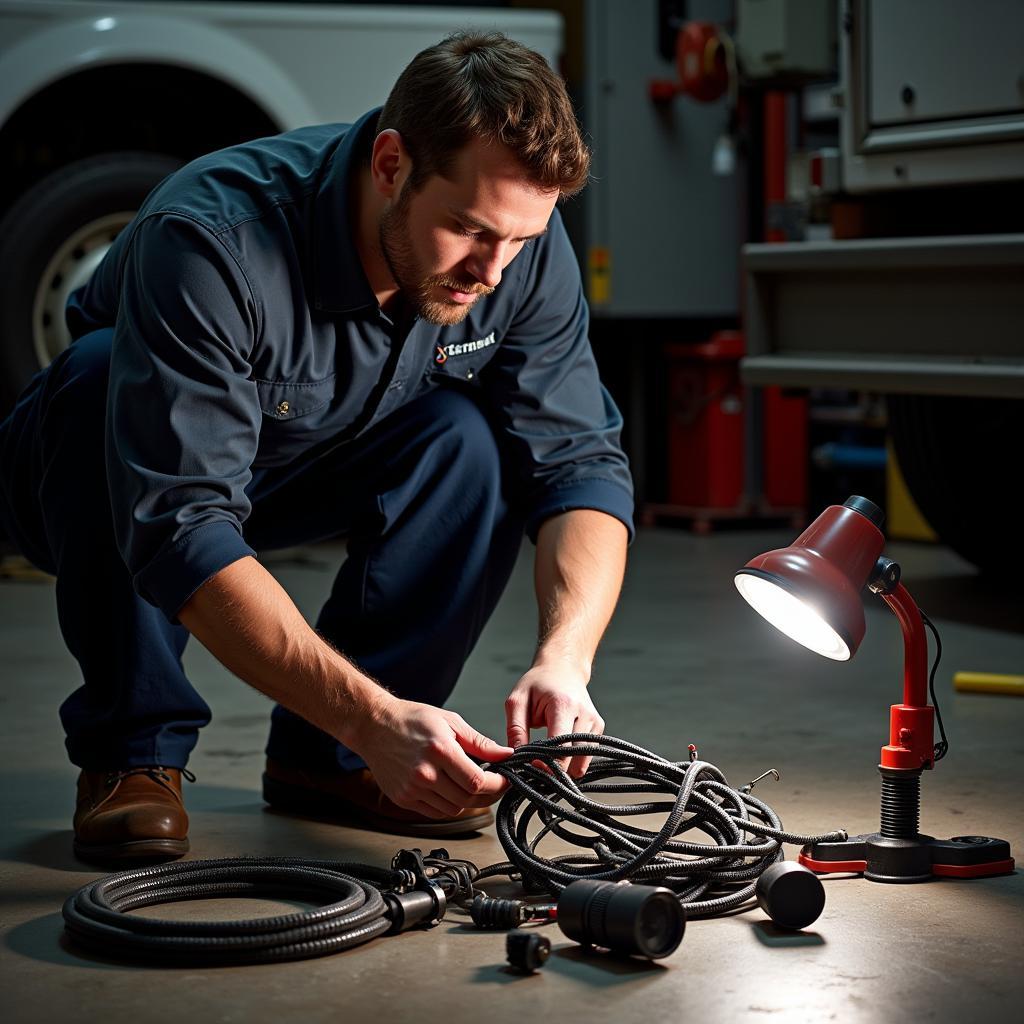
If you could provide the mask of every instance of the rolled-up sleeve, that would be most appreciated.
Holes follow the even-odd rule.
[[[589,317],[577,262],[557,210],[545,235],[519,257],[528,260],[516,314],[494,357],[483,371],[481,382],[503,430],[503,439],[527,499],[527,533],[533,540],[543,520],[561,512],[582,508],[598,509],[622,521],[633,538],[633,489],[628,463],[619,443],[623,419],[600,381],[588,336]]]
[[[260,407],[248,360],[261,327],[259,312],[248,281],[236,257],[220,238],[187,216],[162,213],[150,216],[138,225],[123,258],[121,299],[114,335],[108,402],[106,456],[116,540],[137,592],[174,622],[179,609],[206,580],[229,564],[253,552],[243,539],[242,525],[251,510],[245,491],[259,439]]]

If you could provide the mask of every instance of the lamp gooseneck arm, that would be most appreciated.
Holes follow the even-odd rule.
[[[918,607],[903,584],[899,583],[891,593],[882,593],[882,598],[899,620],[903,635],[905,656],[904,667],[904,688],[903,705],[922,708],[928,706],[927,677],[927,644],[924,624]]]
[[[918,607],[902,583],[898,583],[891,591],[880,595],[899,620],[904,640],[904,687],[903,704],[891,706],[889,744],[882,748],[881,763],[883,767],[898,769],[917,769],[933,767],[934,749],[934,709],[928,704],[927,659],[927,642],[923,621]]]

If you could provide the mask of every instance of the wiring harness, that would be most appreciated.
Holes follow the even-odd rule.
[[[557,899],[563,888],[580,879],[661,885],[673,891],[691,917],[724,913],[753,900],[756,879],[767,867],[783,859],[782,845],[846,839],[844,830],[809,836],[787,832],[772,807],[750,794],[754,782],[735,790],[715,765],[699,760],[692,745],[689,761],[675,763],[631,743],[610,737],[576,733],[523,745],[508,760],[487,766],[511,783],[496,811],[497,835],[509,860],[480,869],[439,849],[425,856],[417,849],[398,851],[389,869],[357,863],[289,858],[240,858],[180,862],[119,872],[88,884],[69,897],[62,908],[66,929],[75,942],[118,959],[157,960],[164,963],[237,964],[282,961],[322,956],[413,927],[437,925],[451,903],[468,912],[479,927],[511,929],[530,919],[554,920],[558,911],[545,897]],[[319,905],[310,910],[250,920],[174,921],[128,913],[157,904],[217,897],[299,898]],[[521,882],[530,900],[494,899],[476,890],[475,883],[500,875]],[[546,857],[538,848],[550,836],[589,851]],[[592,757],[590,768],[581,780],[571,779],[559,761],[572,756]],[[647,814],[665,814],[663,825],[655,832],[628,819]],[[702,832],[713,841],[705,844],[680,837]],[[623,801],[625,795],[649,797]]]
[[[698,759],[695,746],[690,746],[690,760],[676,763],[634,744],[613,737],[574,733],[519,746],[510,759],[487,766],[511,783],[497,809],[495,828],[509,861],[481,869],[475,881],[502,874],[520,879],[528,893],[557,896],[566,886],[580,879],[635,882],[668,887],[677,895],[689,917],[719,915],[753,900],[756,880],[768,866],[784,858],[783,843],[801,845],[848,836],[844,829],[811,836],[786,831],[774,809],[750,793],[755,781],[735,790],[715,765]],[[590,851],[545,857],[538,848],[549,835]],[[567,757],[591,756],[590,768],[581,780],[573,780],[558,761]],[[664,814],[664,822],[657,831],[646,830],[628,819],[650,814]],[[713,841],[704,844],[686,836],[702,832]],[[483,924],[486,910],[498,910],[478,903],[477,916]],[[656,798],[622,802],[625,795]],[[599,796],[614,796],[614,802],[599,800]],[[503,920],[511,920],[511,907]]]

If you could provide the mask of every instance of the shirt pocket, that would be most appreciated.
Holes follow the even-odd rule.
[[[434,366],[428,367],[426,376],[435,382],[458,382],[473,385],[477,384],[477,377],[481,367],[473,364],[458,364],[453,366]]]
[[[456,344],[447,346],[448,351],[440,345],[435,346],[435,351],[427,370],[427,376],[436,381],[452,381],[467,382],[472,385],[476,385],[480,373],[492,359],[500,346],[500,341],[491,343],[478,349],[465,345]]]
[[[283,423],[302,418],[325,408],[331,403],[335,393],[335,376],[314,382],[288,382],[255,380],[262,414],[272,421]]]

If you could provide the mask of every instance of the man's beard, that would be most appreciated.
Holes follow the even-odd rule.
[[[412,249],[408,227],[408,218],[410,194],[406,185],[396,203],[382,214],[379,221],[379,244],[381,252],[395,281],[417,315],[427,322],[442,326],[452,326],[462,322],[476,302],[461,303],[436,297],[437,288],[444,287],[479,296],[490,294],[494,290],[477,282],[467,283],[445,274],[425,276]]]

